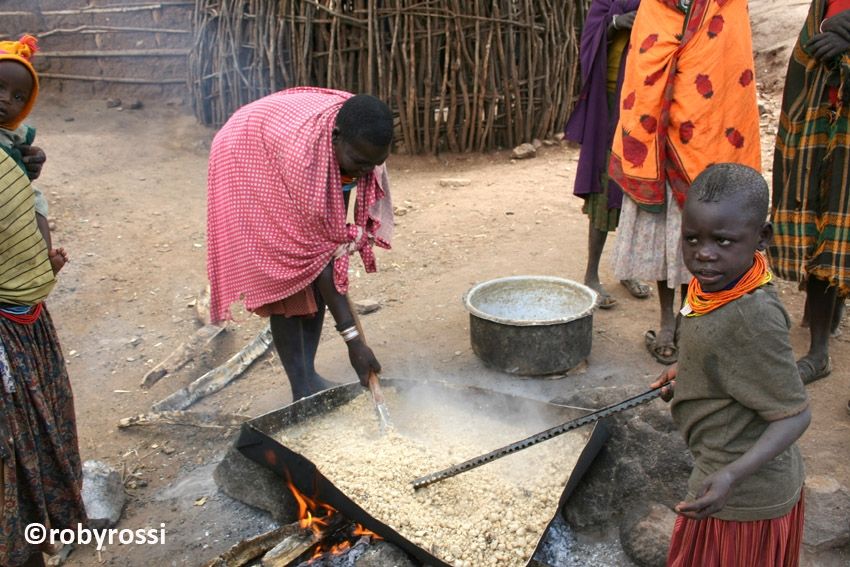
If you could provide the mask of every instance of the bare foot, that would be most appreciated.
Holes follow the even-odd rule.
[[[69,260],[66,251],[61,247],[57,249],[51,249],[48,254],[50,263],[54,274],[57,274],[62,268]]]

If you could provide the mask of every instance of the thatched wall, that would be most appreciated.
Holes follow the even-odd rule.
[[[84,94],[124,95],[151,98],[173,97],[188,98],[188,55],[193,41],[192,26],[193,0],[25,0],[0,2],[0,35],[3,39],[16,38],[24,32],[38,36],[41,50],[34,62],[48,91],[60,91]]]
[[[479,151],[508,147],[560,132],[578,89],[578,51],[579,35],[588,0],[195,0],[195,44],[190,60],[193,104],[197,117],[205,124],[220,125],[240,106],[289,85],[315,85],[373,94],[388,102],[399,117],[401,142],[408,152]]]

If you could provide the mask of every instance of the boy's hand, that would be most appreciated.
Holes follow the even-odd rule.
[[[655,381],[650,386],[650,388],[657,388],[663,386],[661,397],[665,402],[669,402],[673,397],[674,393],[675,381],[678,369],[678,364],[674,363],[673,365],[666,367]]]
[[[730,494],[734,479],[731,473],[724,469],[720,470],[706,477],[701,488],[701,493],[696,500],[689,502],[681,502],[675,506],[675,511],[691,519],[702,519],[718,512],[723,508]]]
[[[64,248],[60,247],[61,248],[51,249],[48,253],[49,259],[54,275],[58,273],[69,260],[68,256]]]
[[[20,147],[22,155],[22,160],[25,166],[29,180],[36,180],[40,175],[43,166],[46,160],[46,154],[42,149],[36,146],[24,145]]]

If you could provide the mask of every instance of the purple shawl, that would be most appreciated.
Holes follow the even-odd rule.
[[[580,51],[580,60],[582,80],[582,89],[577,103],[565,126],[565,138],[582,145],[575,179],[574,194],[578,196],[601,192],[600,175],[608,168],[608,155],[611,145],[613,131],[617,124],[619,105],[615,105],[614,115],[609,117],[607,83],[608,49],[607,28],[613,16],[637,10],[641,0],[594,0],[590,7],[581,36]],[[622,189],[614,182],[609,180],[608,208],[620,208],[622,201]],[[627,47],[622,60],[616,95],[618,101],[622,83]]]

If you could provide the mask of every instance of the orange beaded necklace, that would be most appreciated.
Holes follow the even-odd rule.
[[[754,261],[752,266],[732,289],[710,292],[703,292],[700,283],[696,278],[692,278],[689,285],[686,302],[681,311],[683,315],[690,317],[701,316],[719,308],[728,303],[745,295],[766,284],[772,280],[772,274],[769,270],[764,256],[757,251],[754,256]]]

